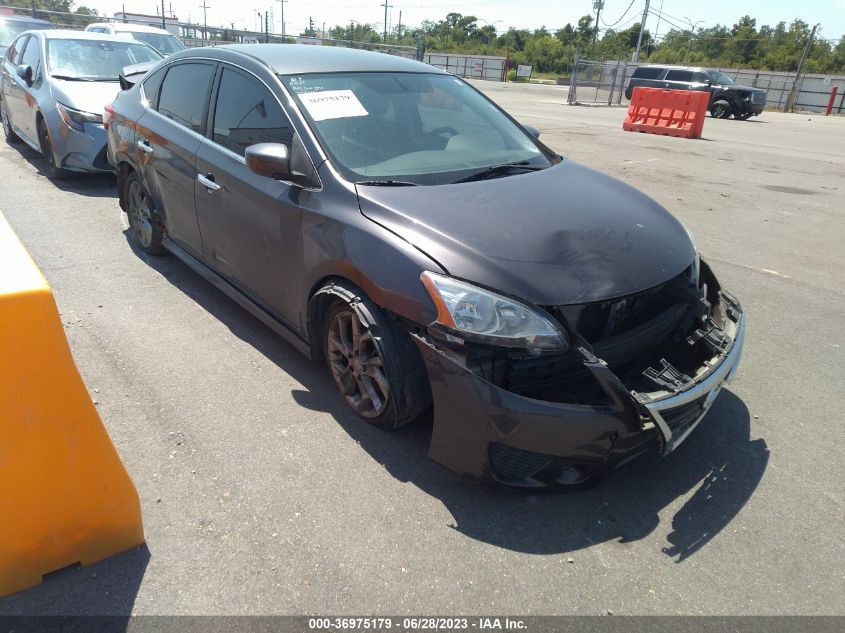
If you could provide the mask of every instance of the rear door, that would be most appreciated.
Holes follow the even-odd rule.
[[[196,176],[196,153],[203,140],[209,95],[216,69],[216,62],[189,61],[169,66],[156,95],[145,94],[148,99],[153,96],[155,100],[137,122],[135,151],[138,164],[142,166],[144,179],[164,218],[168,236],[197,257],[202,257],[202,240],[197,220],[194,196],[194,184]]]
[[[197,153],[196,205],[199,222],[203,237],[204,255],[209,265],[297,329],[297,312],[302,295],[299,284],[302,255],[300,201],[311,193],[298,187],[253,173],[245,164],[244,153],[248,146],[257,143],[281,143],[291,147],[293,128],[278,99],[263,81],[251,73],[222,64],[210,109],[209,142],[202,144]]]

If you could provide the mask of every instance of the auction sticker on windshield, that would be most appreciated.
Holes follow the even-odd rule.
[[[329,119],[358,117],[365,116],[369,114],[352,91],[348,90],[340,90],[300,93],[299,98],[311,116],[316,121],[321,121]]]

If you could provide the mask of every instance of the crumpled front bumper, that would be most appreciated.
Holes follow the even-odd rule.
[[[706,414],[722,387],[733,379],[739,364],[745,332],[745,317],[733,298],[738,317],[733,326],[733,340],[719,359],[695,378],[694,384],[674,394],[640,394],[627,390],[600,359],[585,362],[607,393],[609,406],[588,406],[539,400],[519,395],[497,386],[475,374],[424,337],[414,337],[428,370],[434,404],[434,424],[429,454],[431,458],[457,473],[473,479],[498,481],[513,486],[545,486],[568,485],[601,475],[652,448],[668,454],[687,437]]]

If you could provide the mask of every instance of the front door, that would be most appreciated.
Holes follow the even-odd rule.
[[[311,194],[301,188],[255,174],[247,166],[244,158],[245,148],[256,143],[284,143],[290,148],[293,132],[291,125],[276,97],[257,77],[224,65],[212,97],[210,142],[203,143],[197,153],[196,203],[206,262],[244,291],[267,306],[296,330],[300,330],[296,311],[303,295],[299,285],[301,262],[301,199]]]

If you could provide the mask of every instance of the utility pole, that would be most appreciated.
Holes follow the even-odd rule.
[[[386,43],[387,36],[388,14],[388,9],[393,7],[393,5],[389,5],[387,0],[385,0],[383,5],[378,6],[384,6],[385,11],[384,16],[383,42]]]
[[[639,62],[642,40],[646,21],[649,9],[650,0],[646,0],[639,33],[638,38],[636,50],[634,57],[634,62]]]
[[[595,59],[595,50],[599,28],[599,22],[600,14],[603,8],[604,0],[594,0],[594,9],[596,12],[596,19],[595,28],[592,46],[591,57]]]
[[[35,0],[31,0],[31,17],[35,18],[37,17]]]
[[[350,20],[349,41],[349,45],[351,49],[353,46],[354,23],[354,22],[355,21],[351,20]]]
[[[269,43],[269,23],[268,16],[269,12],[265,10],[264,16],[265,20],[264,25],[265,34],[264,35],[264,39],[265,43]]]
[[[162,29],[166,29],[165,10],[165,5],[164,0],[161,0],[161,5],[162,25]]]
[[[211,7],[203,0],[203,4],[198,6],[203,9],[204,21],[203,40],[207,40],[207,8]]]
[[[818,28],[821,24],[816,24],[813,28],[809,36],[806,44],[796,72],[796,76],[791,90],[785,105],[784,112],[791,112],[794,108],[803,83],[803,72],[806,61]]]
[[[313,38],[314,36],[314,29],[313,20],[311,16],[309,16],[309,36]]]
[[[401,30],[402,24],[402,10],[400,10],[399,14],[399,18],[397,30],[397,35],[398,41],[401,41],[402,34]]]
[[[284,8],[284,4],[288,2],[288,0],[279,0],[279,1],[281,5],[281,33],[284,39],[285,33],[285,29]]]

